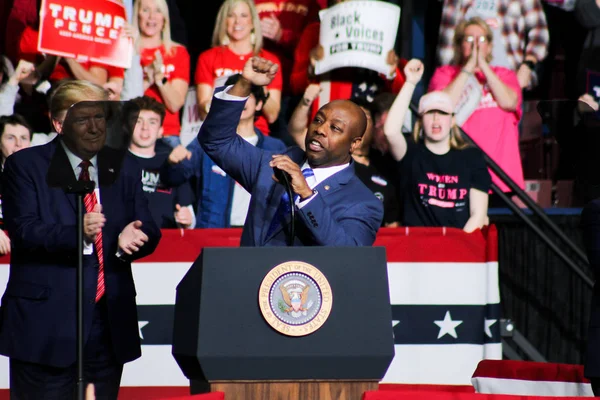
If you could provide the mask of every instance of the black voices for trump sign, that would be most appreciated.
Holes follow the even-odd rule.
[[[324,50],[324,58],[315,64],[315,74],[321,74],[338,68],[349,67],[358,67],[370,69],[383,74],[389,77],[390,67],[387,63],[387,53],[394,48],[400,18],[400,6],[380,1],[348,1],[323,10],[319,14],[321,23],[320,32],[320,43]]]

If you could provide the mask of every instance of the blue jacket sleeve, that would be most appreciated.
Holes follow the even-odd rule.
[[[266,153],[247,142],[236,133],[240,117],[245,105],[245,101],[229,101],[213,97],[209,114],[201,127],[198,139],[205,153],[221,168],[230,176],[244,187],[247,191],[251,193],[259,174],[261,164],[265,162],[264,157]]]
[[[343,215],[334,216],[321,195],[317,194],[311,201],[299,210],[298,214],[304,224],[311,232],[318,246],[371,246],[374,242],[383,217],[383,207],[380,201],[373,196],[374,201],[368,201],[358,202],[345,211]]]

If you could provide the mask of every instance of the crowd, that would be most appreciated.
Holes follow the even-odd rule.
[[[123,1],[130,12],[130,21],[121,32],[135,44],[131,67],[127,70],[37,52],[39,13],[35,0],[14,2],[7,14],[5,53],[0,60],[0,147],[2,162],[19,149],[52,141],[56,134],[48,115],[47,97],[65,80],[84,80],[104,88],[111,100],[131,101],[141,110],[127,146],[142,168],[142,186],[159,227],[188,229],[244,226],[251,195],[204,153],[197,140],[181,143],[181,114],[190,86],[195,90],[198,116],[204,121],[210,110],[215,88],[236,83],[248,59],[257,55],[278,65],[278,72],[268,87],[253,86],[237,128],[238,135],[257,148],[283,152],[289,144],[304,147],[307,130],[321,106],[338,99],[349,99],[362,109],[368,121],[360,146],[351,152],[356,175],[384,205],[383,226],[452,226],[471,232],[487,224],[488,205],[497,203],[490,190],[492,182],[505,192],[511,192],[507,185],[487,170],[482,152],[461,135],[461,129],[523,189],[524,179],[519,150],[519,128],[523,110],[523,94],[537,86],[550,47],[549,29],[542,0],[443,0],[436,63],[429,66],[418,60],[401,59],[392,48],[387,55],[389,74],[383,75],[364,68],[348,67],[317,75],[314,66],[323,58],[318,11],[345,0],[224,0],[218,12],[210,46],[194,60],[184,45],[174,41],[183,19],[168,0]],[[588,31],[578,77],[594,66],[600,0],[550,2],[564,13],[572,13]],[[412,115],[409,106],[423,77],[429,77],[427,94],[418,99],[418,113]],[[10,251],[10,241],[0,230],[0,254]],[[597,109],[595,99],[581,87],[582,100]]]

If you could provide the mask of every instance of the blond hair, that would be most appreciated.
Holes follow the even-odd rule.
[[[451,149],[456,150],[462,150],[470,146],[465,140],[462,135],[460,129],[457,125],[453,125],[450,130],[449,141]],[[412,135],[414,143],[418,143],[423,137],[423,127],[422,118],[419,118],[415,123]]]
[[[229,44],[230,39],[227,34],[226,27],[226,21],[227,17],[232,11],[235,6],[240,3],[244,3],[248,5],[252,20],[253,28],[252,32],[253,38],[252,37],[253,53],[256,55],[261,51],[263,43],[259,16],[253,0],[225,0],[218,13],[213,33],[212,42],[212,47],[217,47]]]
[[[173,46],[180,45],[171,39],[171,33],[169,12],[166,0],[152,0],[157,7],[164,18],[164,22],[161,34],[162,45],[164,46],[166,54],[172,55]],[[139,16],[140,5],[142,0],[135,0],[133,8],[132,16],[133,28],[139,33],[141,33],[139,27]],[[138,36],[136,46],[140,51],[140,40]]]
[[[50,113],[52,118],[58,118],[58,114],[69,109],[73,105],[82,101],[108,101],[108,92],[103,88],[88,81],[80,80],[65,80],[58,85],[51,93],[49,99],[49,105]]]
[[[453,49],[454,53],[453,64],[458,65],[463,65],[467,61],[464,57],[462,51],[462,43],[465,37],[465,30],[470,26],[474,25],[478,26],[484,30],[486,40],[491,47],[493,39],[493,32],[487,23],[481,17],[474,17],[460,22],[456,28],[453,40]],[[492,58],[491,52],[486,58],[486,62],[490,62]]]

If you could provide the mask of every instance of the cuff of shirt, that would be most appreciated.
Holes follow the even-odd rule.
[[[84,238],[83,249],[83,255],[92,255],[93,253],[93,243],[88,243]]]
[[[244,101],[248,99],[248,97],[241,97],[233,95],[228,94],[229,90],[233,87],[233,85],[229,85],[222,91],[215,94],[214,97],[222,100],[235,101]]]
[[[299,197],[295,202],[295,206],[298,208],[296,209],[301,209],[309,203],[314,198],[315,198],[318,193],[316,190],[314,190],[312,195],[309,197],[301,201]]]

